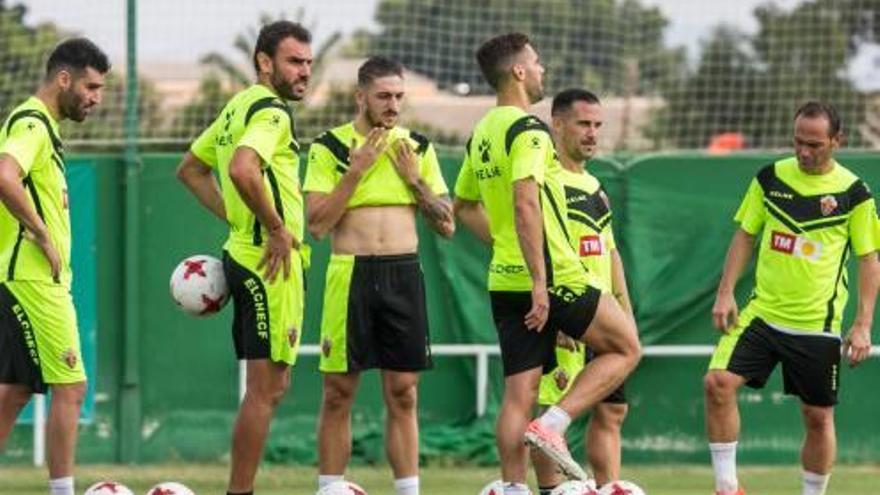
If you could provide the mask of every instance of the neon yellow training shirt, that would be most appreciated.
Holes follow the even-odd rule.
[[[554,158],[554,149],[547,126],[538,118],[517,107],[501,106],[492,109],[479,121],[467,146],[467,151],[455,187],[457,197],[473,201],[481,201],[488,217],[490,230],[493,240],[493,256],[490,264],[488,285],[490,291],[530,291],[533,285],[520,248],[515,226],[513,185],[515,181],[531,178],[538,184],[540,190],[544,236],[544,254],[547,271],[547,283],[549,287],[564,286],[577,292],[582,291],[587,283],[587,275],[568,239],[565,196],[560,177],[562,168]]]
[[[303,199],[300,191],[298,145],[295,136],[292,115],[286,104],[265,85],[255,84],[235,95],[223,109],[218,117],[192,144],[191,152],[202,161],[210,166],[218,169],[230,233],[226,245],[251,246],[261,246],[268,235],[265,226],[260,225],[254,214],[241,198],[229,176],[229,165],[236,150],[241,147],[250,147],[261,157],[264,184],[270,198],[288,230],[299,240],[303,240]]]
[[[591,276],[591,283],[603,291],[611,291],[613,287],[612,280],[612,260],[611,253],[616,247],[612,229],[612,213],[609,200],[599,181],[586,170],[573,172],[563,167],[561,176],[564,187],[567,205],[567,223],[570,240]]]
[[[420,174],[430,189],[437,195],[448,195],[448,189],[443,179],[434,147],[426,137],[398,126],[390,130],[387,148],[364,174],[347,204],[347,209],[363,206],[401,205],[411,205],[416,203],[414,195],[395,169],[391,156],[396,140],[406,140],[415,151],[419,161]],[[349,169],[349,155],[352,142],[357,147],[362,145],[365,139],[355,128],[352,121],[325,132],[315,139],[309,150],[309,160],[303,189],[307,192],[330,193]]]
[[[71,234],[67,187],[63,157],[63,146],[59,136],[58,124],[40,99],[31,97],[12,111],[0,130],[0,154],[6,154],[14,158],[24,173],[23,182],[32,206],[47,226],[51,238],[61,258],[61,269],[59,279],[53,280],[51,267],[43,252],[33,240],[31,235],[0,202],[0,281],[20,280],[54,282],[70,288],[72,277],[70,264]]]
[[[735,216],[742,230],[752,235],[761,234],[754,291],[749,306],[754,313],[778,329],[806,332],[840,333],[841,319],[848,295],[846,264],[850,249],[859,257],[876,251],[880,248],[880,228],[874,199],[866,184],[836,161],[831,171],[822,175],[810,175],[801,171],[796,158],[786,158],[766,167],[752,180],[744,199]]]

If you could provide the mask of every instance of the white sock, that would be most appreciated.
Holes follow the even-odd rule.
[[[716,491],[721,493],[734,492],[738,489],[738,482],[736,474],[736,454],[737,442],[731,442],[729,443],[709,443],[715,479]]]
[[[818,474],[807,471],[803,471],[803,476],[802,495],[824,495],[830,478],[830,474]]]
[[[394,485],[397,495],[419,495],[419,476],[413,476],[404,478],[396,479],[395,478]]]
[[[344,475],[318,475],[318,488],[320,489],[334,482],[339,481],[344,481]]]
[[[71,476],[54,479],[50,479],[48,483],[50,495],[75,495],[74,488],[74,478]]]
[[[509,482],[503,482],[503,495],[532,495],[527,485],[523,483]]]
[[[541,425],[554,431],[562,435],[564,435],[572,420],[568,413],[556,406],[550,406],[547,410],[538,420]]]

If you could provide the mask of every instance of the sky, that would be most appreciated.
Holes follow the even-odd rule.
[[[229,49],[233,37],[247,26],[255,26],[260,12],[294,15],[299,8],[305,8],[307,23],[313,23],[315,37],[319,42],[335,30],[349,33],[357,29],[374,27],[373,12],[379,0],[140,0],[138,4],[139,58],[142,62],[195,62],[200,55],[211,51]],[[29,8],[28,21],[35,22],[50,21],[90,37],[105,48],[114,59],[121,60],[125,52],[125,0],[7,0],[7,4],[22,3]],[[713,27],[723,22],[735,25],[751,33],[757,26],[752,14],[754,8],[767,0],[641,0],[645,4],[659,6],[671,23],[667,33],[667,43],[687,46],[691,57],[695,57],[701,39],[705,39]],[[852,71],[858,80],[880,80],[880,49],[875,48],[862,54]],[[787,9],[797,4],[800,0],[774,0],[777,5]]]

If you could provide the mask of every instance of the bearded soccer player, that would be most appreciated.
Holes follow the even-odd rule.
[[[797,396],[806,433],[802,449],[802,495],[822,495],[826,490],[836,451],[834,406],[837,402],[841,348],[853,367],[869,356],[870,334],[879,279],[877,254],[880,237],[875,201],[866,184],[832,157],[843,138],[841,118],[830,104],[811,100],[796,110],[794,125],[794,156],[777,161],[761,169],[752,181],[734,218],[739,225],[731,241],[713,309],[713,323],[722,333],[704,379],[707,430],[717,495],[744,494],[736,476],[736,451],[740,425],[736,391],[743,385],[761,389],[777,364],[781,363],[785,394]],[[842,341],[842,313],[848,297],[847,265],[851,250],[858,260],[858,303],[854,323]],[[759,244],[755,285],[747,306],[739,313],[733,292],[736,282],[748,263],[756,240]]]
[[[433,145],[426,137],[397,125],[405,92],[403,65],[383,57],[371,57],[359,69],[356,96],[358,112],[354,120],[322,133],[311,145],[304,189],[307,194],[309,231],[318,239],[330,234],[332,253],[328,267],[321,329],[323,396],[318,428],[319,460],[319,488],[342,479],[351,453],[351,410],[361,373],[374,367],[381,370],[383,397],[387,409],[386,447],[397,495],[419,495],[417,397],[418,373],[432,367],[423,276],[417,253],[416,212],[420,212],[431,228],[443,237],[452,237],[454,224],[451,205]]]
[[[596,154],[598,137],[603,122],[602,109],[599,98],[591,92],[581,89],[569,89],[557,94],[552,103],[552,132],[558,158],[562,168],[561,176],[566,196],[568,235],[582,262],[592,275],[592,282],[604,292],[610,292],[630,318],[634,319],[627,289],[623,265],[612,233],[612,213],[609,200],[599,181],[583,167]],[[586,436],[586,448],[588,460],[599,486],[619,479],[621,458],[621,427],[628,410],[624,389],[622,385],[596,405],[592,412]],[[569,388],[574,379],[592,354],[580,343],[560,332],[557,336],[556,355],[558,366],[541,378],[537,403],[544,409],[555,404]],[[547,495],[563,481],[552,463],[542,454],[534,452],[532,458],[541,495]]]
[[[51,389],[52,396],[47,428],[47,445],[50,495],[74,495],[73,471],[79,417],[86,390],[86,376],[83,367],[75,309],[71,294],[71,232],[63,147],[59,132],[59,122],[66,119],[82,123],[100,102],[110,65],[105,54],[88,39],[78,38],[61,42],[49,56],[45,77],[36,93],[12,111],[0,130],[0,258],[0,450],[8,436],[19,413],[34,393],[42,394]]]
[[[455,209],[460,220],[479,237],[493,246],[488,281],[493,316],[499,337],[505,380],[505,389],[496,431],[505,495],[524,495],[530,492],[525,484],[528,455],[523,441],[547,454],[568,477],[586,479],[586,472],[572,459],[563,436],[572,418],[586,411],[618,387],[638,363],[640,351],[635,324],[610,294],[588,285],[588,273],[569,242],[566,223],[567,210],[560,165],[554,159],[554,148],[547,125],[527,111],[532,104],[543,99],[543,67],[528,37],[517,32],[491,38],[478,49],[476,56],[484,76],[497,95],[497,105],[479,121],[467,146],[466,155],[456,185]],[[571,390],[539,418],[529,423],[541,375],[555,367],[555,347],[557,330],[587,345],[597,353],[575,380]]]
[[[272,417],[290,382],[290,367],[295,364],[299,347],[304,305],[304,263],[300,250],[304,227],[303,203],[299,181],[299,158],[292,114],[285,101],[303,99],[311,72],[312,57],[310,32],[297,23],[279,21],[264,26],[260,32],[252,58],[259,82],[235,95],[222,110],[216,120],[195,140],[178,169],[178,177],[206,208],[230,226],[229,236],[224,246],[224,273],[232,295],[234,308],[232,335],[237,358],[247,362],[247,388],[233,430],[228,495],[252,494],[256,472]]]

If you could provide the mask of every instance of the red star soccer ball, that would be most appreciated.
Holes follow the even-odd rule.
[[[184,485],[176,482],[164,482],[156,485],[146,492],[146,495],[195,495],[194,492]]]
[[[479,493],[479,495],[503,495],[503,485],[501,480],[496,480],[487,484]]]
[[[84,495],[133,495],[133,492],[125,486],[119,483],[112,481],[100,481],[89,487],[84,493]]]
[[[562,483],[554,489],[552,490],[551,495],[597,495],[593,481],[585,481],[571,480]]]
[[[316,495],[367,495],[367,492],[359,486],[349,481],[337,481],[327,485],[319,490]]]
[[[609,483],[603,486],[601,490],[598,491],[599,495],[645,495],[645,492],[638,486],[636,484],[629,481],[622,480]]]
[[[196,255],[185,259],[177,266],[171,276],[170,287],[172,298],[183,311],[196,316],[206,316],[217,312],[225,305],[229,298],[229,293],[223,270],[223,266],[221,261],[213,257],[205,255]]]

